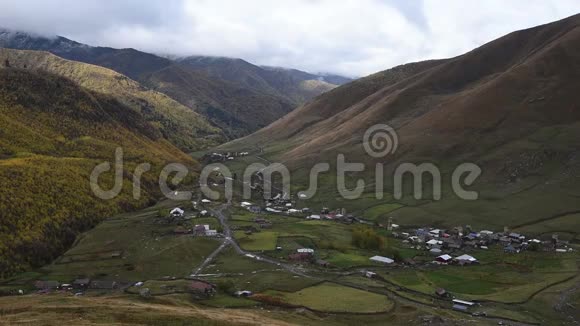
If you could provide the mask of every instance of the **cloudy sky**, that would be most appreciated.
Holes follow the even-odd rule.
[[[49,35],[61,35],[87,44],[117,47],[131,47],[154,53],[182,55],[194,54],[239,57],[257,64],[297,68],[313,72],[332,72],[353,76],[360,76],[386,69],[399,64],[425,59],[448,57],[458,55],[512,31],[554,21],[580,12],[580,1],[572,0],[379,0],[150,0],[0,0],[0,26]]]

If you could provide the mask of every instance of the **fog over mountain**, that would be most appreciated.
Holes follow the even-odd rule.
[[[350,0],[338,2],[329,0],[311,1],[304,0],[271,2],[263,0],[237,1],[197,1],[193,0],[143,1],[128,0],[111,2],[62,0],[50,2],[35,0],[12,1],[4,0],[0,2],[0,20],[4,27],[51,35],[60,35],[88,44],[121,48],[131,47],[148,52],[183,56],[194,55],[214,55],[241,58],[259,65],[290,67],[312,72],[328,72],[357,77],[383,70],[403,63],[458,55],[514,30],[530,27],[572,15],[580,11],[580,3],[574,0],[492,1],[478,2],[421,0],[411,2],[388,0]]]

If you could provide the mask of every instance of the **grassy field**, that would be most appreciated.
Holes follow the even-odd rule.
[[[236,239],[244,250],[255,251],[273,250],[276,248],[277,236],[278,236],[277,232],[264,231],[250,234],[251,235],[247,235],[242,231],[235,231],[234,235]]]
[[[151,291],[151,295],[163,295],[175,293],[184,293],[188,291],[191,281],[181,279],[183,280],[154,280],[146,281],[141,287],[137,287],[133,286],[127,289],[128,293],[138,294],[141,289],[147,288]]]
[[[549,253],[524,253],[517,255],[509,255],[496,251],[491,251],[479,256],[483,264],[477,265],[460,267],[454,266],[425,268],[410,270],[394,270],[381,274],[388,279],[405,287],[428,294],[433,294],[436,288],[441,287],[454,294],[466,298],[480,300],[488,300],[507,303],[524,301],[539,290],[578,274],[577,256],[570,254],[559,256]]]
[[[385,312],[393,307],[393,303],[387,297],[331,283],[325,283],[307,288],[297,292],[290,293],[286,293],[278,291],[267,291],[265,294],[276,297],[287,303],[294,305],[303,306],[320,311],[339,312],[368,313]]]
[[[384,219],[387,218],[389,213],[402,207],[404,207],[403,206],[399,204],[390,203],[388,204],[383,204],[372,207],[369,208],[365,210],[362,216],[366,219],[373,221],[377,220],[380,218]]]
[[[516,228],[515,231],[520,233],[537,235],[544,238],[549,238],[554,233],[558,233],[561,239],[574,241],[578,243],[580,240],[580,227],[578,227],[578,222],[580,219],[580,214],[570,214],[564,216]]]
[[[202,304],[210,307],[221,308],[249,308],[258,306],[259,304],[258,302],[245,298],[238,298],[227,295],[222,294],[218,294],[211,297],[210,299],[201,301]]]
[[[167,276],[181,278],[189,275],[194,268],[210,253],[219,246],[219,242],[215,239],[194,237],[190,235],[173,235],[172,230],[177,226],[156,223],[159,209],[166,207],[175,207],[178,203],[165,202],[157,206],[135,213],[121,215],[103,222],[92,230],[81,235],[77,241],[76,245],[51,264],[47,265],[33,273],[27,273],[17,276],[13,281],[19,284],[32,283],[35,279],[58,280],[64,282],[69,282],[78,277],[124,281],[135,281],[157,279]],[[207,219],[204,223],[216,223]]]
[[[124,295],[103,297],[97,296],[74,297],[69,295],[0,297],[0,325],[25,324],[60,325],[64,324],[79,325],[165,325],[169,326],[184,325],[218,326],[223,325],[243,325],[254,324],[257,320],[270,325],[291,325],[286,322],[271,318],[258,310],[249,311],[216,309],[201,307],[190,302],[188,295],[171,295],[145,300],[139,298]],[[222,298],[215,298],[218,304]]]

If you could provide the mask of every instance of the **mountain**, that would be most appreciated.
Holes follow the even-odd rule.
[[[287,99],[296,104],[301,104],[337,86],[324,80],[323,76],[312,74],[294,69],[279,68],[277,67],[258,66],[241,59],[222,57],[190,56],[179,60],[179,62],[206,74],[220,79],[229,81],[245,87],[269,94],[279,96]]]
[[[267,70],[238,59],[229,59],[210,57],[192,57],[176,61],[131,49],[117,49],[106,47],[93,47],[73,41],[63,37],[45,37],[26,33],[0,29],[0,47],[18,49],[47,51],[63,58],[106,67],[129,77],[148,87],[171,96],[182,104],[203,115],[216,126],[222,129],[225,135],[230,139],[244,136],[265,126],[292,110],[298,105],[336,86],[324,81],[318,76],[295,70]]]
[[[0,189],[0,278],[17,271],[40,266],[51,261],[73,243],[77,234],[90,228],[106,217],[119,212],[136,209],[149,205],[159,198],[158,175],[164,164],[179,162],[198,172],[199,164],[170,142],[173,137],[166,135],[166,123],[171,123],[165,112],[157,111],[156,102],[141,103],[143,110],[138,109],[129,102],[144,99],[136,93],[123,97],[120,93],[100,92],[97,85],[104,85],[105,81],[131,88],[132,80],[104,68],[67,61],[45,52],[20,51],[3,49],[0,54],[3,59],[0,68],[0,178],[2,185]],[[124,161],[123,186],[120,195],[110,200],[102,200],[93,195],[89,185],[89,174],[98,163],[115,161],[113,155],[119,146],[123,149]],[[151,171],[142,174],[141,198],[133,199],[133,171],[139,163],[151,163]],[[106,172],[100,182],[106,190],[113,184],[112,172]],[[164,101],[164,96],[157,94],[157,101]],[[170,128],[179,134],[178,124]]]
[[[580,14],[557,22],[512,33],[455,58],[407,64],[349,83],[324,94],[254,134],[226,145],[222,148],[261,147],[275,159],[286,163],[296,170],[322,160],[332,162],[338,153],[348,153],[349,161],[368,163],[384,162],[390,172],[401,162],[435,162],[442,168],[445,177],[449,177],[453,168],[463,162],[475,162],[485,171],[474,188],[480,191],[482,199],[470,202],[457,200],[456,196],[438,201],[409,201],[397,202],[404,207],[391,214],[405,223],[438,223],[448,225],[470,223],[489,227],[490,222],[500,228],[504,225],[515,226],[579,210],[580,144],[580,96],[577,91],[577,81],[580,76]],[[399,149],[386,159],[374,159],[365,153],[362,145],[363,133],[374,124],[388,124],[398,132]],[[444,191],[448,191],[450,183],[446,182]]]
[[[248,134],[265,126],[294,109],[296,104],[285,98],[279,96],[267,94],[223,80],[209,77],[186,66],[175,64],[152,73],[143,75],[141,79],[144,85],[170,96],[191,109],[205,117],[214,125],[220,128],[228,139],[234,139]]]
[[[125,76],[106,68],[63,59],[47,52],[8,49],[0,48],[0,59],[9,61],[11,67],[38,70],[55,74],[71,79],[87,89],[112,96],[142,115],[150,122],[158,125],[164,137],[184,151],[194,151],[214,145],[222,141],[221,131],[211,125],[200,115],[164,94],[145,88],[138,83]]]

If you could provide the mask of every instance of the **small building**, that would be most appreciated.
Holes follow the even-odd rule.
[[[467,301],[458,299],[454,299],[451,301],[455,304],[458,304],[471,307],[471,306],[475,305],[475,303],[470,301]]]
[[[211,200],[207,199],[202,199],[201,202],[205,204],[211,203]]]
[[[247,210],[255,214],[257,214],[261,213],[262,209],[260,206],[256,205],[252,205],[245,208],[247,209]]]
[[[206,229],[205,235],[209,237],[212,237],[217,236],[217,230],[209,229],[207,231]]]
[[[439,229],[432,229],[434,230],[430,230],[429,233],[430,235],[435,237],[439,237],[442,231]]]
[[[212,284],[204,281],[198,280],[193,280],[190,285],[189,287],[190,291],[194,293],[195,294],[200,294],[208,296],[213,294],[217,291],[215,290],[216,286]]]
[[[394,260],[387,257],[379,256],[374,256],[370,258],[370,260],[377,263],[386,264],[390,264],[394,263]]]
[[[505,236],[501,236],[498,240],[501,244],[506,245],[510,243],[511,243],[512,238],[511,240],[510,238]]]
[[[512,232],[511,234],[510,232],[509,236],[508,234],[509,238],[516,239],[520,239],[521,237],[521,235],[517,233]]]
[[[86,278],[81,278],[83,279],[75,279],[72,284],[75,289],[86,289],[89,287],[90,283],[90,279]]]
[[[316,264],[321,267],[327,268],[330,267],[330,263],[324,260],[318,259],[320,260],[316,260]]]
[[[59,282],[55,281],[37,281],[34,283],[34,287],[39,290],[54,290],[59,288],[60,284]]]
[[[205,236],[206,232],[206,229],[204,225],[195,225],[194,229],[193,230],[193,234],[196,236]]]
[[[435,246],[439,246],[443,244],[443,242],[435,239],[432,239],[426,242],[427,245],[432,247]]]
[[[288,259],[291,261],[298,262],[311,261],[313,256],[311,254],[307,253],[296,253],[288,255]]]
[[[191,231],[181,226],[177,226],[173,231],[173,233],[177,235],[182,235],[187,234]]]
[[[471,264],[479,262],[477,260],[477,259],[469,255],[465,254],[455,258],[456,261],[461,264]]]
[[[430,254],[436,256],[441,255],[442,251],[441,249],[437,248],[433,248],[429,250]]]
[[[170,211],[170,215],[173,217],[183,217],[184,213],[184,209],[183,211],[182,209],[178,207],[176,208],[175,208]]]
[[[478,233],[483,237],[491,237],[494,233],[494,232],[487,230],[483,230]]]
[[[459,242],[449,242],[451,243],[447,243],[446,246],[449,249],[456,249],[454,250],[460,249],[462,248],[462,244]]]
[[[297,249],[298,254],[299,253],[314,254],[314,249],[306,248],[299,248],[301,249]]]
[[[449,297],[449,293],[443,288],[438,288],[435,290],[435,294],[440,297],[447,298],[445,297]]]
[[[469,307],[459,304],[453,304],[452,309],[458,311],[463,312],[467,312],[469,308]]]
[[[370,278],[372,278],[376,276],[377,274],[375,272],[369,271],[365,271],[365,277]]]
[[[451,261],[452,261],[453,258],[449,255],[447,254],[443,254],[445,255],[438,256],[436,259],[436,261],[443,263],[447,263]]]
[[[313,220],[320,220],[321,218],[321,216],[319,215],[310,215],[306,217],[306,219]]]
[[[92,289],[112,290],[119,288],[117,282],[113,281],[103,280],[95,280],[91,282],[90,283],[89,288]]]
[[[505,247],[504,248],[504,252],[507,253],[514,254],[518,252],[519,251],[510,244]]]
[[[253,291],[243,290],[242,291],[238,291],[234,292],[234,295],[237,297],[249,297],[253,295]]]

